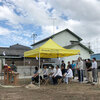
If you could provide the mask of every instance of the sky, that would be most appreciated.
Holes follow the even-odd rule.
[[[99,46],[100,38],[99,40],[100,34],[100,0],[0,0],[0,46],[4,47],[19,43],[20,44],[24,45],[29,46],[33,43],[32,34],[37,34],[36,41],[38,41],[47,37],[62,30],[67,28],[74,32],[75,33],[83,39],[82,43],[88,45],[89,41],[92,49],[95,53],[99,53],[100,51],[100,44]],[[54,21],[54,26],[53,24]],[[54,28],[54,32],[53,30]]]

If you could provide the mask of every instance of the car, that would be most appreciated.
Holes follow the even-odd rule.
[[[46,67],[49,68],[53,65],[55,68],[57,64],[55,63],[42,63],[42,69],[44,66],[48,66]]]

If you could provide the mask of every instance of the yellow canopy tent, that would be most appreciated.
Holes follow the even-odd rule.
[[[53,58],[64,57],[69,56],[76,55],[80,53],[80,50],[75,50],[62,48],[61,46],[56,43],[51,39],[49,39],[46,43],[39,47],[35,49],[28,51],[24,52],[24,57],[39,57],[39,53],[40,54],[40,58]]]
[[[38,57],[39,59],[39,72],[40,70],[40,58],[56,58],[70,56],[74,55],[78,55],[80,52],[80,50],[74,50],[62,48],[61,46],[56,43],[51,39],[49,39],[46,43],[39,47],[35,49],[28,51],[24,52],[24,57]],[[40,86],[40,77],[39,79],[39,88]]]

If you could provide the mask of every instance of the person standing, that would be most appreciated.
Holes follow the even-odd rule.
[[[17,68],[13,60],[12,64],[10,64],[11,69],[12,71],[17,72]],[[14,76],[12,74],[12,78],[11,81],[13,84],[14,80]]]
[[[17,72],[17,68],[14,62],[14,60],[10,66],[12,71]]]
[[[78,77],[79,82],[83,82],[84,78],[83,77],[83,62],[81,58],[79,56],[77,64]]]
[[[68,66],[66,66],[72,68],[72,66],[69,60],[68,62]]]
[[[73,80],[75,77],[75,71],[76,65],[74,61],[72,61],[72,65],[71,63],[73,74]]]
[[[65,70],[66,64],[65,65],[64,60],[62,60],[62,62],[61,66],[65,67],[64,68]]]
[[[64,66],[61,66],[62,75],[64,75],[66,71],[66,69],[64,69]]]
[[[89,58],[86,63],[87,73],[87,80],[88,82],[86,83],[92,83],[92,64]]]
[[[97,65],[96,58],[93,58],[92,67],[92,71],[93,81],[94,83],[97,82]]]
[[[88,59],[85,59],[84,62],[84,67],[86,79],[87,82],[88,80],[88,75],[86,74],[88,74],[87,69],[87,67]]]

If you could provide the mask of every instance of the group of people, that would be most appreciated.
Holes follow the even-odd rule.
[[[6,63],[4,66],[4,69],[6,76],[8,71],[9,72],[12,74],[8,74],[7,79],[9,76],[9,82],[10,80],[13,84],[14,80],[14,74],[13,76],[12,73],[15,74],[13,73],[17,72],[17,68],[13,60],[12,64],[9,65],[9,67]],[[4,76],[5,78],[5,75]]]
[[[51,83],[55,85],[56,84],[58,84],[58,80],[61,79],[62,79],[62,82],[64,82],[68,84],[68,78],[72,78],[73,77],[73,73],[70,65],[67,66],[67,70],[66,67],[65,69],[66,65],[64,62],[63,60],[60,68],[58,64],[56,67],[56,69],[52,64],[48,69],[47,66],[44,66],[42,71],[43,77],[40,75],[39,75],[39,72],[38,67],[35,67],[35,71],[33,76],[32,79],[33,84],[34,82],[38,83],[39,82],[39,78],[40,80],[45,79],[49,79]],[[40,78],[38,77],[40,76]]]
[[[92,84],[97,83],[97,73],[98,75],[97,70],[97,65],[96,58],[93,58],[92,63],[90,59],[89,59],[84,62],[86,62],[85,65],[86,63],[87,75],[87,80],[88,82],[86,83],[94,83]]]
[[[84,76],[87,76],[86,77],[87,83],[93,83],[91,84],[97,83],[97,65],[96,58],[91,59],[93,60],[88,59],[87,58],[84,62],[81,57],[79,57],[73,70],[73,64],[72,66],[73,74],[75,78],[75,70],[77,70],[78,79],[81,84],[84,80]],[[85,74],[86,75],[84,75],[84,74]]]
[[[66,69],[66,64],[65,64],[63,59],[62,62],[61,66],[57,65],[56,67],[56,69],[53,65],[48,68],[46,67],[48,66],[44,66],[42,72],[42,74],[43,76],[39,75],[39,72],[38,67],[35,67],[35,71],[33,77],[32,76],[32,81],[33,83],[36,82],[38,83],[39,82],[39,78],[40,80],[44,79],[48,79],[50,80],[52,84],[57,84],[59,79],[62,79],[62,82],[64,82],[68,84],[68,80],[73,78],[74,79],[76,75],[77,74],[79,82],[82,83],[84,80],[84,72],[86,72],[86,77],[88,82],[86,83],[96,83],[97,81],[97,65],[96,58],[93,58],[92,62],[90,59],[85,60],[85,64],[81,57],[79,57],[77,61],[72,61],[72,62],[71,64],[69,60],[67,66],[67,67]],[[40,76],[40,78],[38,77]]]
[[[12,63],[8,66],[8,64],[5,64],[4,67],[5,69],[7,67],[12,71],[17,72],[17,68],[13,60]]]
[[[86,83],[92,83],[93,84],[97,83],[97,65],[96,58],[93,58],[92,61],[90,59],[86,59],[85,62],[84,64],[84,62],[79,56],[76,67],[78,75],[78,78],[79,82],[83,82],[84,80],[84,75],[85,77],[84,73],[85,71],[87,81],[89,81]]]

